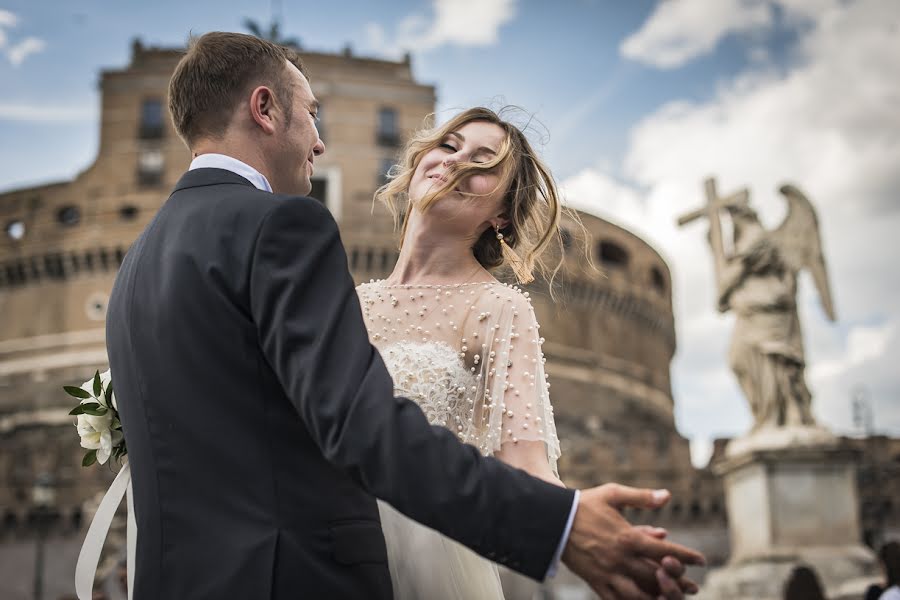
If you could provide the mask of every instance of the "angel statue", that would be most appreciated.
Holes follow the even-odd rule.
[[[756,212],[748,205],[749,191],[745,189],[725,198],[718,198],[713,178],[705,182],[708,206],[678,218],[680,226],[704,216],[710,220],[709,240],[714,258],[719,312],[732,311],[736,315],[735,327],[729,352],[729,363],[750,406],[755,421],[750,435],[774,428],[803,427],[818,427],[811,411],[811,395],[804,378],[805,361],[802,337],[796,302],[798,272],[805,268],[811,273],[827,317],[834,322],[835,316],[815,210],[804,194],[793,185],[784,185],[779,189],[788,202],[787,216],[777,229],[767,230],[760,224]],[[732,251],[727,254],[723,243],[720,209],[727,211],[731,219],[733,232]]]

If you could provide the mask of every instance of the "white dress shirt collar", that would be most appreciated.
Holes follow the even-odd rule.
[[[250,181],[255,187],[263,191],[272,192],[272,188],[267,178],[254,168],[247,164],[232,157],[221,154],[209,153],[197,156],[191,163],[189,170],[201,168],[214,168],[227,170],[243,177]]]

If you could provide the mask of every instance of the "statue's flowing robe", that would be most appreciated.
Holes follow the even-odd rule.
[[[797,283],[795,274],[785,264],[771,240],[763,239],[729,260],[740,261],[743,274],[739,282],[722,296],[719,303],[735,312],[736,322],[729,354],[729,362],[750,405],[755,421],[754,429],[798,425],[813,425],[815,421],[810,410],[811,396],[804,379],[805,359],[796,302]]]

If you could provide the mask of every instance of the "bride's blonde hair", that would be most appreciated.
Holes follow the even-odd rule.
[[[507,247],[505,252],[493,228],[487,228],[473,246],[473,254],[480,264],[489,270],[509,266],[521,283],[531,282],[535,271],[552,280],[561,263],[557,264],[551,274],[542,259],[545,250],[554,241],[562,248],[559,226],[562,211],[556,184],[550,171],[537,156],[522,131],[490,109],[475,107],[464,111],[438,127],[431,127],[418,131],[406,145],[399,163],[393,167],[388,175],[389,181],[376,191],[375,200],[383,202],[394,218],[395,225],[400,231],[400,247],[406,234],[411,206],[408,190],[415,170],[424,155],[441,144],[450,133],[473,121],[487,122],[499,126],[506,134],[495,156],[485,163],[454,163],[448,172],[449,182],[433,192],[429,193],[417,203],[417,208],[424,213],[435,202],[455,188],[460,181],[478,172],[497,170],[499,177],[498,189],[506,189],[502,204],[510,223],[499,230]]]

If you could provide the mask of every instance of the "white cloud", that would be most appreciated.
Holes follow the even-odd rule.
[[[720,84],[713,97],[705,102],[672,101],[633,127],[624,163],[625,184],[598,172],[583,172],[563,183],[569,194],[577,194],[587,210],[626,224],[663,252],[672,267],[679,350],[672,367],[681,426],[690,434],[741,433],[746,429],[746,418],[736,418],[729,423],[713,422],[727,403],[735,415],[747,413],[724,354],[733,329],[728,319],[715,314],[715,292],[705,224],[697,223],[679,230],[675,225],[676,216],[704,203],[702,181],[715,174],[721,194],[747,187],[766,227],[776,227],[786,210],[777,189],[782,182],[792,181],[807,193],[817,210],[838,318],[836,326],[825,319],[809,275],[802,275],[798,302],[807,350],[807,378],[814,395],[814,410],[822,421],[840,430],[848,428],[850,388],[862,382],[871,387],[880,429],[900,431],[900,376],[894,365],[900,356],[900,278],[894,276],[900,253],[895,242],[900,226],[900,169],[900,116],[896,109],[900,99],[900,14],[892,0],[794,0],[778,2],[789,21],[798,23],[794,65],[775,73],[758,64]],[[666,27],[692,29],[693,15],[686,25],[673,20]],[[646,26],[641,30],[652,32],[663,25]],[[720,38],[727,26],[714,28]],[[682,56],[698,51],[678,49]],[[665,3],[649,19],[656,20]]]
[[[9,38],[4,28],[14,28],[18,23],[18,19],[15,14],[6,10],[0,9],[0,50],[15,67],[19,67],[29,55],[42,51],[46,46],[44,40],[30,36],[8,48],[9,42]]]
[[[430,19],[416,13],[403,18],[398,25],[393,40],[388,36],[382,26],[376,23],[366,24],[365,31],[368,45],[378,52],[389,55],[395,55],[407,51],[426,51],[445,45],[470,46],[487,46],[495,44],[499,38],[499,29],[515,17],[517,0],[432,0],[433,15]]]
[[[751,31],[772,25],[772,12],[768,2],[756,0],[667,0],[659,3],[654,11],[641,28],[622,42],[620,51],[624,57],[664,69],[679,67],[695,57],[712,51],[720,39],[730,33]]]
[[[16,15],[11,12],[6,10],[0,9],[0,27],[15,27],[18,21]]]
[[[647,216],[641,195],[632,187],[622,184],[600,171],[593,169],[586,169],[560,183],[561,196],[566,205],[575,209],[585,210],[634,230]]]
[[[16,67],[20,66],[25,59],[31,54],[37,53],[41,51],[46,47],[46,43],[41,39],[33,37],[27,37],[26,39],[11,47],[7,50],[7,54],[10,61]]]
[[[17,19],[16,15],[6,10],[0,9],[0,49],[3,49],[7,45],[8,38],[3,28],[13,28],[17,23]]]
[[[884,355],[889,343],[894,336],[897,328],[894,323],[888,323],[879,327],[869,327],[861,326],[853,328],[846,337],[846,343],[845,352],[839,357],[818,363],[810,372],[810,377],[814,380],[825,380],[839,375],[856,366],[878,359]]]
[[[30,122],[69,122],[93,120],[97,118],[96,109],[88,107],[58,106],[0,103],[0,120]]]

